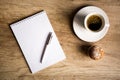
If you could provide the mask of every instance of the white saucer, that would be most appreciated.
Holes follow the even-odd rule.
[[[88,6],[86,7],[85,7],[79,10],[75,16],[73,20],[73,29],[75,33],[78,37],[79,38],[84,41],[89,42],[95,42],[103,38],[107,32],[109,28],[110,24],[109,26],[109,21],[108,17],[105,12],[101,9],[97,7],[93,6]],[[80,14],[83,14],[87,11],[96,12],[102,15],[105,19],[105,27],[103,28],[104,29],[99,32],[93,32],[86,30],[82,24],[80,23],[78,18]]]

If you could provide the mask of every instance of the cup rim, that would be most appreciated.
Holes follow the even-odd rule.
[[[105,25],[105,21],[102,15],[98,13],[90,13],[85,17],[84,22],[84,26],[86,30],[93,32],[99,32],[103,29]],[[100,17],[102,21],[102,25],[100,29],[95,31],[91,30],[87,27],[87,19],[91,16],[93,15],[96,15]]]

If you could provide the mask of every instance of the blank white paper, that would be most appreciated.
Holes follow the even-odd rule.
[[[20,47],[27,62],[30,69],[32,73],[34,73],[45,68],[54,64],[66,58],[64,53],[59,43],[55,33],[50,23],[46,13],[47,12],[44,11],[40,12],[34,15],[24,19],[18,22],[11,24],[10,26],[13,32]],[[49,32],[53,32],[52,33],[53,36],[51,41],[50,43],[47,47],[43,58],[43,62],[41,64],[40,61],[42,53],[45,43],[47,37]]]

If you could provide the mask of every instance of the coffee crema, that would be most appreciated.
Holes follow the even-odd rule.
[[[102,25],[102,21],[101,17],[100,17],[97,15],[91,15],[87,20],[87,25],[88,29],[92,30],[93,31],[99,31],[101,29]]]

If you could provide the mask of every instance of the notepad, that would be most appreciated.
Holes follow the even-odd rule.
[[[52,27],[45,11],[41,11],[43,12],[40,12],[22,20],[12,24],[10,26],[17,41],[25,58],[32,73],[35,73],[52,65],[60,61],[61,61],[66,58],[66,57],[60,45],[56,35]],[[49,45],[48,45],[43,58],[42,63],[40,61],[42,54],[46,39],[50,31],[51,33],[52,31],[52,39]]]

